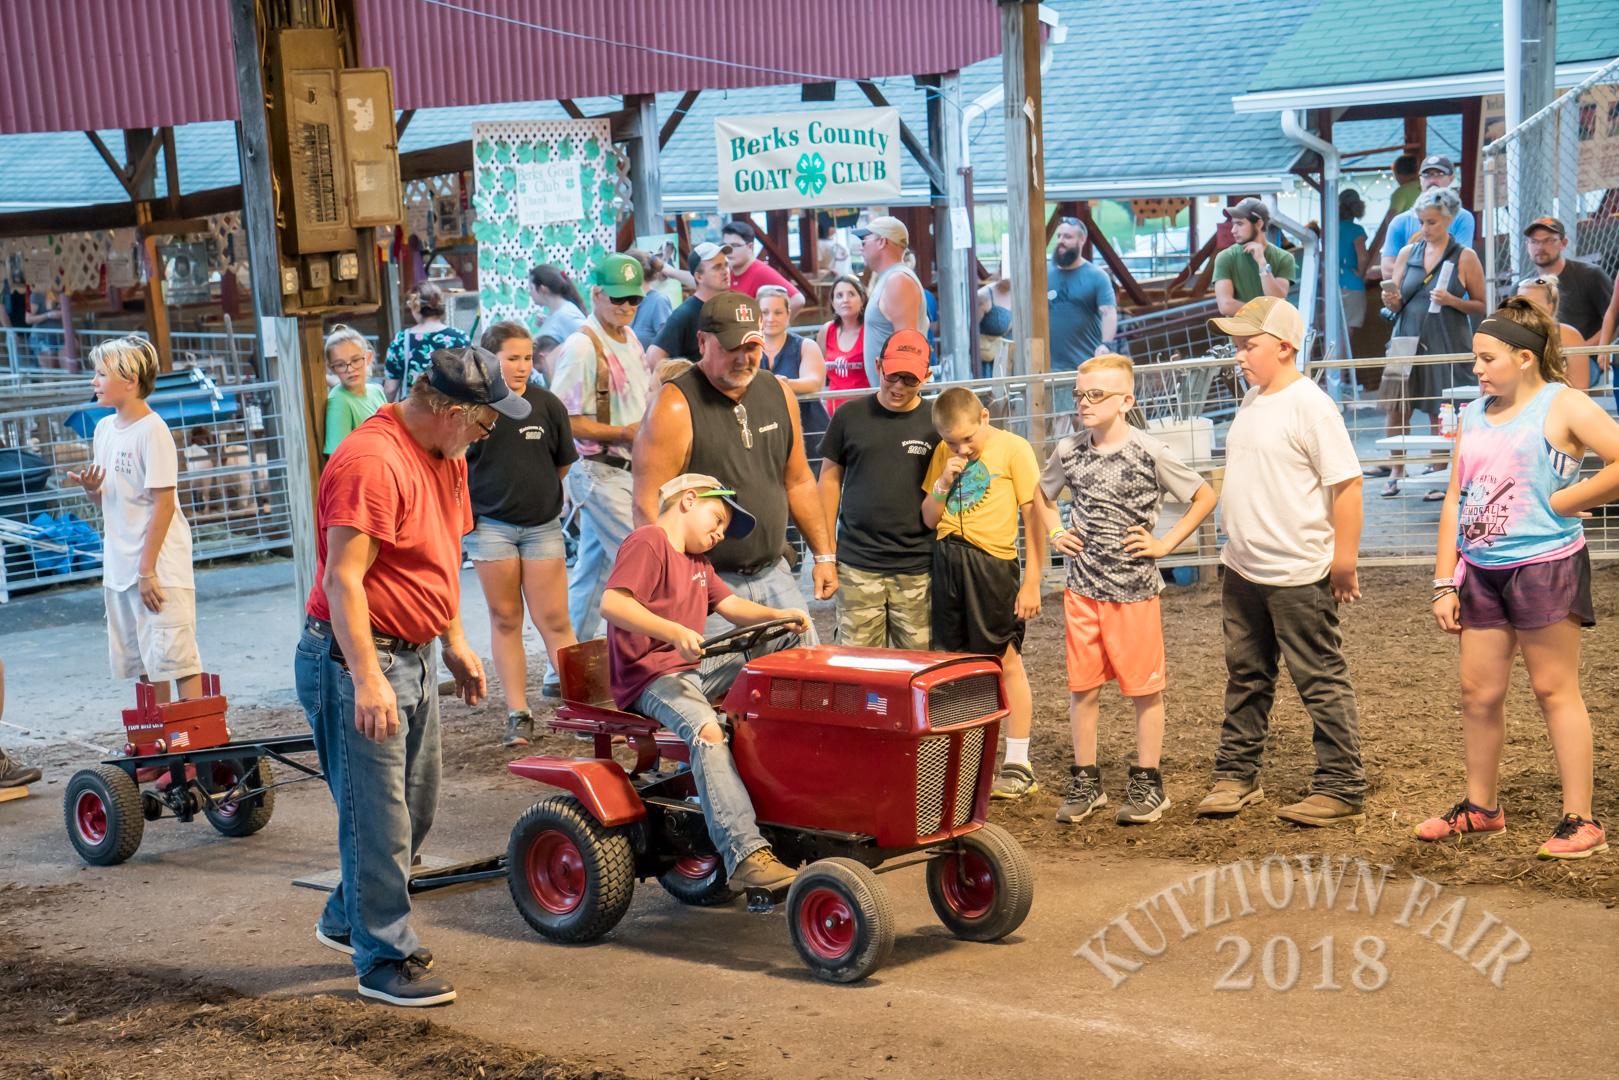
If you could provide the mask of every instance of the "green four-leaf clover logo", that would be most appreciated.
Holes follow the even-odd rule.
[[[796,173],[795,186],[801,195],[808,197],[820,195],[827,185],[826,163],[820,152],[801,154],[796,164]]]

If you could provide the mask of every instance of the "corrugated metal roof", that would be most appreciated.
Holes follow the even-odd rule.
[[[149,0],[133,5],[124,0],[73,0],[67,3],[0,3],[0,132],[32,132],[165,126],[236,117],[237,111],[234,66],[229,43],[228,4],[219,0]]]
[[[934,72],[959,68],[1000,52],[999,15],[990,0],[819,0],[689,0],[681,4],[616,0],[569,6],[543,0],[358,0],[363,64],[392,68],[398,107],[419,108],[706,88],[724,88]],[[115,0],[78,0],[68,4],[0,4],[0,133],[162,126],[237,117],[227,4],[221,0],[153,0],[133,5]]]

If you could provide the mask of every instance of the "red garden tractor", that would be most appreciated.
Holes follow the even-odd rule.
[[[768,910],[785,899],[789,931],[800,957],[816,976],[838,984],[858,981],[882,965],[893,944],[893,914],[879,874],[924,862],[929,898],[941,922],[959,938],[997,941],[1021,926],[1032,904],[1032,864],[1014,837],[986,820],[1000,723],[1006,714],[999,663],[983,656],[817,646],[784,649],[749,660],[717,709],[729,729],[731,748],[763,832],[783,862],[800,869],[788,890],[748,890],[749,910]],[[508,885],[520,914],[540,935],[557,942],[588,942],[609,933],[627,911],[636,881],[652,877],[683,903],[702,907],[735,900],[707,832],[684,742],[655,721],[614,708],[609,695],[606,642],[597,638],[562,651],[562,699],[551,727],[595,736],[592,757],[531,756],[509,763],[512,772],[570,792],[538,802],[516,822],[507,851]],[[736,629],[704,643],[705,657],[746,652],[792,633],[790,620]],[[611,755],[618,738],[638,755],[629,773]]]

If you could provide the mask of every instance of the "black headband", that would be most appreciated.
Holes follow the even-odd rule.
[[[1478,329],[1478,333],[1488,335],[1514,347],[1528,350],[1535,353],[1537,357],[1543,357],[1547,344],[1547,338],[1532,328],[1497,315],[1492,315],[1483,320]]]

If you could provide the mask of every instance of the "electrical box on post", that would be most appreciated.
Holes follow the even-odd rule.
[[[267,122],[275,193],[282,309],[289,316],[374,307],[381,299],[375,247],[375,228],[399,223],[402,205],[390,75],[386,69],[345,68],[342,38],[336,28],[271,30],[266,36],[263,63]]]

